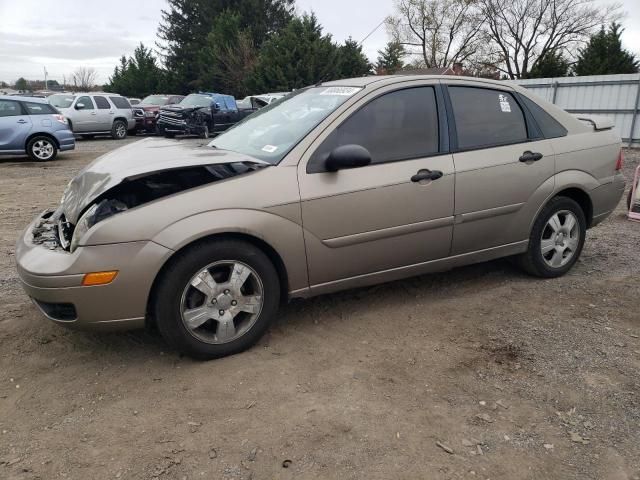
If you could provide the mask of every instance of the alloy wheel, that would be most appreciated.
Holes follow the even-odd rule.
[[[53,156],[54,152],[54,148],[51,142],[44,139],[42,139],[35,142],[32,147],[32,151],[35,156],[40,160],[48,160]]]
[[[119,138],[123,138],[125,137],[127,132],[126,129],[125,125],[123,123],[119,122],[116,126],[116,136]]]
[[[540,244],[542,256],[545,262],[549,267],[556,268],[562,267],[568,263],[572,259],[580,245],[580,228],[578,220],[575,214],[568,210],[561,210],[552,215],[547,222],[543,230]]]
[[[199,340],[211,344],[224,344],[240,338],[252,328],[260,315],[264,301],[264,290],[262,281],[256,271],[241,261],[225,260],[213,263],[202,269],[192,277],[184,289],[180,306],[181,319],[188,332]]]

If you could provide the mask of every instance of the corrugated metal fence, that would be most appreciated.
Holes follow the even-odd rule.
[[[618,75],[606,75],[517,80],[513,82],[530,90],[534,93],[566,110],[571,113],[579,113],[608,116],[614,118],[615,128],[628,146],[640,146],[640,74],[620,74]]]

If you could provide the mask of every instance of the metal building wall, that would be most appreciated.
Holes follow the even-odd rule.
[[[517,80],[513,82],[526,88],[550,102],[554,103],[571,113],[580,113],[609,116],[614,119],[616,130],[629,146],[640,146],[640,74],[620,74],[618,75],[606,75]]]

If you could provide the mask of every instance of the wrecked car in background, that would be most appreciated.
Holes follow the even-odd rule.
[[[136,133],[156,133],[157,127],[156,125],[159,114],[160,108],[164,106],[178,104],[184,99],[184,96],[178,95],[154,94],[146,97],[133,108],[134,117],[136,122]]]
[[[107,330],[137,328],[153,322],[170,345],[194,357],[208,359],[237,353],[252,346],[266,331],[283,301],[374,284],[512,255],[530,275],[551,279],[568,273],[580,256],[588,230],[606,219],[617,206],[626,186],[622,172],[621,139],[613,129],[588,125],[521,88],[496,81],[458,77],[406,76],[361,78],[331,82],[302,89],[258,111],[204,147],[154,137],[119,148],[91,163],[69,183],[57,208],[41,213],[19,238],[15,255],[22,286],[45,316],[62,325],[80,329]]]
[[[203,138],[208,138],[210,134],[221,132],[234,125],[255,111],[257,107],[239,108],[233,96],[214,93],[199,93],[187,95],[179,104],[166,106],[160,109],[157,125],[158,133],[170,139],[176,135],[197,135]]]

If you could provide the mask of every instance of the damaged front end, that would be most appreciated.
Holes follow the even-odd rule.
[[[71,252],[75,251],[84,235],[96,224],[115,215],[151,202],[166,197],[195,188],[248,173],[263,168],[269,164],[248,161],[177,168],[160,171],[144,173],[122,179],[120,183],[108,189],[93,199],[77,213],[78,219],[74,225],[68,219],[65,198],[75,198],[75,196],[66,191],[59,209],[44,211],[35,223],[32,232],[32,241],[53,250],[59,249]],[[70,206],[69,213],[75,210]]]

